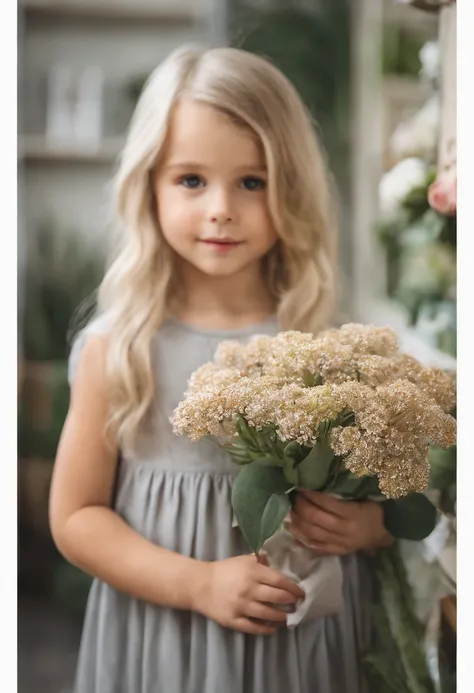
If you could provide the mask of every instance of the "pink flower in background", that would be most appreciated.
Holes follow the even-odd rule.
[[[443,215],[455,215],[457,206],[457,168],[455,163],[453,165],[439,173],[437,179],[430,186],[428,190],[428,200],[430,205],[434,210]]]

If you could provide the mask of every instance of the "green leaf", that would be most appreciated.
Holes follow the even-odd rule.
[[[271,447],[275,443],[277,439],[276,433],[275,429],[271,426],[265,426],[258,432],[258,436],[261,441],[266,445]]]
[[[302,488],[313,490],[318,490],[323,489],[327,482],[330,472],[331,466],[335,458],[335,454],[328,444],[322,440],[316,442],[309,454],[305,458],[298,466],[298,485]]]
[[[269,454],[265,455],[260,453],[261,454],[254,454],[253,459],[256,463],[264,466],[275,467],[280,467],[282,466],[279,460],[275,457]]]
[[[243,443],[248,447],[254,449],[257,441],[256,438],[256,432],[249,426],[247,422],[243,416],[238,416],[236,424],[236,429]]]
[[[443,230],[445,223],[445,218],[437,212],[431,208],[429,208],[420,220],[420,222],[426,230],[427,238],[428,242],[433,243],[438,240]]]
[[[241,530],[253,551],[257,553],[265,541],[277,531],[291,506],[287,493],[293,487],[285,479],[281,469],[273,466],[269,467],[253,462],[241,469],[233,483],[232,492],[232,506],[238,523]],[[286,496],[287,504],[283,500],[283,495]]]
[[[361,499],[376,495],[380,495],[380,491],[378,483],[377,477],[373,476],[363,476],[359,477],[347,470],[339,475],[334,483],[331,487],[331,492],[345,497],[349,497],[355,499]]]
[[[292,441],[285,446],[284,451],[284,455],[283,468],[285,477],[288,482],[295,486],[298,486],[299,480],[299,475],[297,465],[301,462],[304,457],[304,452],[301,445],[295,441]]]
[[[239,438],[234,438],[233,441],[235,442],[228,443],[224,443],[221,447],[227,451],[234,451],[242,453],[246,453],[249,447]]]
[[[334,422],[333,426],[340,426],[344,427],[351,426],[355,424],[355,414],[351,410],[345,409],[339,413]]]
[[[245,465],[250,463],[251,461],[248,451],[247,451],[236,445],[232,444],[227,444],[221,446],[229,455],[234,463],[241,465]]]
[[[384,518],[384,523],[387,530],[396,538],[415,541],[419,541],[427,537],[435,528],[437,516],[437,510],[427,497],[419,493],[413,493],[403,498],[397,499],[389,499],[383,502]]]
[[[296,462],[300,462],[304,457],[304,453],[300,444],[296,441],[292,441],[285,446],[284,451],[285,456],[292,458]]]
[[[273,455],[277,459],[279,460],[279,466],[283,466],[284,456],[284,450],[286,443],[284,443],[278,439],[277,434],[274,428],[269,425],[256,433],[257,437],[257,445],[258,449],[265,453]]]
[[[432,446],[429,451],[429,459],[431,471],[430,478],[430,488],[442,491],[448,488],[452,485],[456,483],[456,455],[457,447],[454,445],[444,449],[437,446]]]
[[[383,605],[393,640],[399,654],[399,660],[403,668],[404,677],[408,693],[435,693],[435,688],[429,671],[423,646],[424,627],[416,616],[415,601],[412,589],[408,581],[405,566],[396,542],[391,548],[378,551],[374,561],[376,574],[378,579],[379,593],[378,601]]]
[[[291,508],[291,503],[287,493],[278,493],[272,495],[269,499],[266,505],[261,519],[260,540],[261,547],[269,537],[270,538],[278,529]]]
[[[294,486],[298,486],[299,482],[299,476],[298,471],[295,460],[290,457],[286,457],[283,466],[283,470],[284,476],[287,482]]]

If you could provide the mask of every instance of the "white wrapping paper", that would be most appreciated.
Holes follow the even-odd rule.
[[[280,572],[298,584],[305,593],[305,599],[296,606],[296,610],[288,615],[287,624],[290,628],[307,621],[339,612],[343,605],[343,576],[341,562],[338,556],[322,556],[298,542],[284,525],[262,547],[270,567]]]

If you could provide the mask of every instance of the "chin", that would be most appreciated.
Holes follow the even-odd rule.
[[[207,266],[198,266],[197,269],[203,274],[209,277],[223,278],[227,277],[231,277],[239,273],[245,268],[241,267],[235,267],[220,265],[222,266],[215,266],[211,267]]]
[[[191,262],[190,264],[201,273],[210,277],[230,277],[240,273],[244,272],[254,265],[254,261],[246,262],[236,261],[237,258],[232,258],[219,258],[207,259],[203,261]]]

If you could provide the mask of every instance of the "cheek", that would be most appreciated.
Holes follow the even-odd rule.
[[[262,202],[261,204],[255,206],[251,212],[253,219],[252,227],[255,231],[254,235],[255,243],[263,249],[269,250],[278,240],[278,236],[274,227],[270,212],[266,203]]]
[[[157,198],[158,212],[158,218],[163,234],[168,242],[183,241],[194,235],[197,227],[198,213],[195,206],[189,200],[185,200],[180,189],[176,187],[170,187],[161,191]]]

